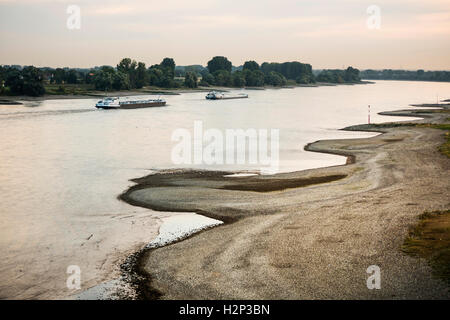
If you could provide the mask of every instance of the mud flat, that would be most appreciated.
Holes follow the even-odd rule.
[[[164,211],[196,212],[208,217],[222,220],[224,224],[166,246],[142,252],[136,264],[148,297],[166,299],[450,299],[450,290],[445,282],[432,276],[431,269],[425,260],[411,257],[401,251],[401,247],[410,227],[424,211],[445,210],[449,208],[450,172],[450,159],[437,150],[445,141],[444,131],[416,124],[425,123],[448,123],[448,103],[441,110],[410,109],[384,113],[390,115],[420,117],[424,119],[409,122],[354,126],[345,130],[375,131],[383,133],[372,138],[316,141],[304,147],[309,151],[331,153],[349,157],[346,165],[265,176],[242,176],[228,177],[229,172],[216,172],[179,170],[163,172],[135,180],[137,184],[121,195],[122,199],[134,205]],[[366,283],[368,276],[366,270],[372,264],[381,268],[381,290],[368,290]]]

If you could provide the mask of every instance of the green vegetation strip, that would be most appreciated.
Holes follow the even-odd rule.
[[[443,211],[425,212],[419,218],[419,223],[414,227],[410,229],[408,237],[406,238],[402,247],[402,251],[412,256],[426,258],[433,270],[433,274],[437,277],[444,280],[450,287],[450,210]]]

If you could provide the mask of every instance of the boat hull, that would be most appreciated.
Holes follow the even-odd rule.
[[[142,108],[157,107],[161,107],[166,105],[166,101],[159,101],[157,102],[140,103],[128,104],[120,104],[120,106],[108,106],[96,105],[96,108],[101,109],[137,109]]]
[[[159,101],[157,102],[138,103],[132,104],[121,104],[119,108],[120,109],[136,109],[140,108],[157,107],[165,106],[167,102],[163,101]]]
[[[206,99],[211,100],[224,100],[235,99],[239,99],[248,98],[248,95],[244,95],[246,96],[235,96],[219,97],[206,97]]]

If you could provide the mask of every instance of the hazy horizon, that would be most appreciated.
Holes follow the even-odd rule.
[[[314,69],[332,69],[350,66],[362,69],[450,70],[450,2],[439,0],[422,1],[412,0],[401,0],[394,3],[384,0],[375,2],[350,0],[342,1],[246,1],[169,0],[164,2],[133,0],[125,2],[99,0],[95,1],[37,0],[0,0],[0,39],[3,47],[0,53],[0,65],[33,65],[43,67],[68,67],[87,68],[104,65],[115,65],[126,56],[149,65],[158,63],[165,57],[173,57],[177,65],[205,64],[215,55],[225,56],[236,66],[242,65],[247,59],[259,62],[272,62],[299,61],[311,64]],[[81,11],[81,29],[68,29],[67,24],[69,5],[78,5]],[[370,29],[366,23],[372,14],[366,11],[372,5],[377,5],[380,10],[380,29]]]

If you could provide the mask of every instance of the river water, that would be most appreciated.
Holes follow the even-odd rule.
[[[402,119],[377,115],[376,112],[407,108],[410,103],[435,103],[438,97],[450,98],[450,83],[378,81],[369,85],[309,87],[289,89],[249,90],[233,90],[250,94],[248,99],[209,101],[204,99],[205,93],[188,93],[165,97],[168,107],[131,110],[98,110],[93,107],[97,99],[49,100],[38,102],[26,102],[21,106],[0,106],[0,250],[2,257],[0,264],[0,298],[66,298],[77,292],[66,287],[67,267],[73,264],[81,269],[81,290],[118,276],[117,266],[126,255],[152,241],[157,235],[161,220],[172,215],[131,206],[118,200],[117,196],[132,184],[129,179],[146,175],[153,169],[178,168],[172,161],[171,153],[175,143],[170,139],[175,129],[184,128],[192,131],[196,120],[201,120],[205,129],[279,129],[280,145],[280,171],[292,171],[346,163],[344,157],[303,151],[304,144],[320,139],[366,137],[373,134],[367,133],[337,131],[345,126],[367,122],[368,107],[370,103],[372,122],[398,121]],[[251,170],[260,168],[250,164],[214,166],[196,165],[203,169]]]

